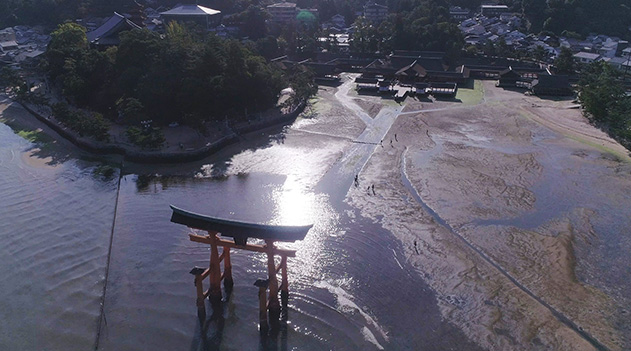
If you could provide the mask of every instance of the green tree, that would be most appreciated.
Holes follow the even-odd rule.
[[[533,52],[532,51],[532,56],[535,60],[539,61],[543,61],[547,58],[548,54],[547,53],[543,47],[539,45],[537,45],[537,46]]]
[[[302,66],[297,66],[292,69],[288,78],[290,87],[294,90],[294,94],[288,102],[294,106],[305,101],[317,93],[318,87],[314,80],[314,75],[313,71],[306,67]]]
[[[556,66],[557,70],[560,74],[573,74],[575,70],[575,63],[572,51],[566,47],[562,47],[558,57],[555,59],[554,64]]]
[[[125,123],[132,124],[138,124],[142,121],[147,119],[144,110],[144,106],[138,99],[134,98],[120,98],[116,103],[117,110],[119,115]]]
[[[604,62],[595,62],[582,69],[579,85],[579,98],[585,114],[587,118],[605,130],[613,137],[619,141],[627,148],[631,148],[631,116],[628,111],[631,111],[631,99],[627,96],[622,82],[619,77],[620,73],[608,64]]]
[[[373,52],[377,51],[378,46],[377,31],[375,27],[362,16],[361,16],[356,19],[354,23],[355,29],[351,37],[351,47],[352,51],[359,52]]]
[[[162,48],[163,42],[158,34],[145,29],[135,29],[133,30],[120,33],[120,37],[121,41],[117,52],[115,65],[118,72],[119,81],[118,84],[123,93],[130,96],[134,94],[134,92],[142,78],[148,73],[150,68],[159,57]]]
[[[9,67],[4,66],[0,71],[0,87],[12,94],[13,94],[19,99],[23,99],[27,97],[28,91],[28,87],[26,82],[19,72]]]
[[[85,28],[75,23],[65,23],[58,26],[56,30],[51,33],[51,40],[47,49],[46,56],[48,63],[49,75],[54,79],[64,73],[64,68],[67,59],[78,60],[83,56],[88,48],[88,44],[86,35]]]

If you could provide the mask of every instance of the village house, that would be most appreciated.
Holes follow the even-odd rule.
[[[497,84],[498,87],[510,87],[512,88],[517,87],[517,82],[521,80],[521,75],[512,69],[512,67],[509,67],[509,68],[499,73],[499,80]]]
[[[576,62],[583,64],[587,64],[591,63],[600,59],[601,57],[599,54],[586,52],[580,52],[573,55],[573,56]]]
[[[509,12],[509,9],[507,5],[481,5],[480,8],[480,14],[487,17],[499,17],[501,14]]]
[[[266,6],[267,10],[270,15],[270,23],[274,25],[285,25],[294,22],[298,13],[298,9],[295,3],[286,2],[282,2]]]
[[[221,23],[221,11],[198,5],[180,5],[170,10],[160,13],[160,15],[164,23],[168,23],[170,21],[176,21],[182,23],[193,22],[198,24],[207,30],[210,30]]]
[[[471,16],[471,12],[469,9],[458,7],[460,6],[453,6],[449,8],[449,13],[450,17],[453,21],[458,22],[465,20]]]
[[[572,96],[574,93],[570,85],[568,76],[560,75],[540,75],[537,79],[533,80],[531,87],[532,93],[538,96]]]
[[[329,21],[337,27],[340,28],[346,28],[346,21],[344,16],[340,14],[337,14],[333,16]]]
[[[378,85],[379,81],[377,78],[371,77],[365,77],[362,76],[355,78],[356,88],[356,90],[361,91],[378,91],[379,87]]]
[[[0,30],[0,62],[7,64],[17,63],[23,66],[37,64],[37,59],[43,55],[50,40],[50,36],[42,33],[43,28],[39,27],[17,26],[10,27]]]
[[[615,57],[611,58],[603,58],[603,61],[607,62],[609,64],[613,67],[619,70],[626,71],[628,71],[631,67],[631,60],[627,57]]]
[[[378,4],[374,2],[369,2],[364,5],[363,15],[366,19],[368,21],[372,23],[380,23],[386,19],[388,15],[388,7],[383,5]]]

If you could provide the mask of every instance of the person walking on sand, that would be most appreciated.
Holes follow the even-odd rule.
[[[395,135],[394,133],[395,141],[399,142],[398,141],[396,132]]]
[[[357,173],[354,179],[355,187],[358,187],[359,183],[358,180],[358,176]]]
[[[374,184],[373,183],[371,187],[372,189],[373,195],[376,195],[375,190]]]

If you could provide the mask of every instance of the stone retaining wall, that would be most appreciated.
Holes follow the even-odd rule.
[[[43,116],[25,103],[20,103],[24,108],[38,119],[64,138],[68,140],[80,148],[96,154],[116,154],[124,156],[125,160],[138,163],[179,163],[199,160],[209,156],[223,148],[238,141],[240,134],[244,134],[276,125],[293,121],[303,110],[307,103],[303,102],[295,108],[292,112],[285,114],[279,114],[278,118],[273,118],[269,120],[254,122],[249,124],[233,128],[234,132],[202,147],[197,149],[179,152],[146,151],[136,150],[123,146],[110,143],[104,143],[80,137],[67,128]]]

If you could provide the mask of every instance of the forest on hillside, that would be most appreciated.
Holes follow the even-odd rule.
[[[500,2],[509,5],[513,12],[523,13],[530,23],[532,32],[549,31],[560,35],[569,32],[584,36],[590,33],[596,33],[629,37],[631,22],[631,0],[506,0]],[[124,12],[136,6],[135,0],[1,0],[0,5],[0,28],[20,24],[38,24],[55,25],[64,21],[89,16],[106,16],[115,11]],[[300,8],[318,8],[321,21],[326,21],[332,16],[339,13],[345,16],[348,24],[354,23],[357,12],[362,10],[365,0],[294,0]],[[377,2],[388,6],[392,14],[400,13],[411,9],[428,7],[437,8],[456,5],[474,9],[480,5],[481,0],[377,0]],[[250,6],[264,6],[277,1],[271,0],[198,0],[198,4],[218,9],[226,13],[237,13],[245,11]],[[152,0],[149,5],[142,0],[136,0],[146,6],[172,6],[183,1],[177,0]]]

